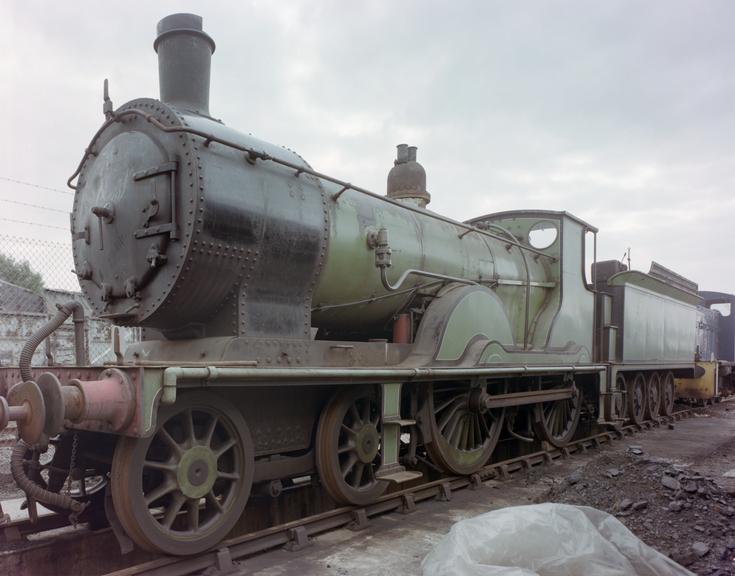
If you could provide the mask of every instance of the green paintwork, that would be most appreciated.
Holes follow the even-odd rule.
[[[665,294],[652,290],[649,286],[661,287],[652,282],[640,282],[639,276],[627,276],[637,282],[624,285],[624,314],[621,338],[622,342],[621,361],[628,363],[636,362],[640,363],[693,362],[694,354],[696,338],[696,307],[683,299],[677,299]],[[676,293],[689,295],[677,290]]]
[[[382,468],[394,467],[398,465],[398,456],[401,424],[400,426],[400,410],[401,382],[382,384],[382,437]]]
[[[400,417],[400,398],[401,382],[397,383],[390,383],[382,385],[383,390],[382,399],[383,419],[387,418]]]
[[[608,285],[613,286],[635,286],[648,291],[663,295],[675,300],[684,302],[695,306],[701,303],[701,299],[698,295],[680,289],[672,285],[662,281],[654,277],[639,271],[625,271],[614,275],[608,279]]]
[[[574,345],[562,350],[527,351],[517,350],[508,350],[497,342],[487,344],[482,353],[479,363],[481,365],[505,364],[510,363],[524,365],[546,364],[551,365],[569,365],[588,364],[591,360],[589,350]]]
[[[464,229],[421,213],[414,212],[353,191],[346,191],[338,200],[329,202],[330,240],[325,262],[312,301],[314,326],[339,327],[384,325],[407,302],[410,294],[389,294],[381,284],[373,250],[368,246],[367,239],[369,233],[383,227],[387,229],[392,252],[392,267],[388,269],[388,277],[393,282],[405,270],[411,268],[470,279],[491,281],[496,275],[495,262],[497,258],[509,259],[510,263],[506,266],[506,277],[522,280],[520,263],[514,260],[517,256],[508,256],[501,242],[473,232],[459,238]],[[402,289],[427,283],[426,277],[410,276]],[[347,306],[343,304],[384,296],[388,298]],[[340,190],[326,183],[324,187],[334,193]],[[332,310],[319,308],[340,305]]]
[[[558,230],[557,240],[544,251],[558,258],[556,262],[541,258],[527,257],[531,279],[528,326],[528,343],[524,348],[525,312],[525,286],[499,285],[490,292],[475,292],[450,306],[445,304],[437,314],[447,316],[436,359],[443,361],[455,361],[464,356],[469,346],[479,337],[493,343],[476,361],[483,363],[587,363],[592,360],[593,325],[591,321],[594,304],[594,294],[587,288],[583,272],[585,232],[592,228],[566,213],[524,212],[512,212],[484,217],[482,221],[498,224],[518,238],[527,237],[532,227],[540,221],[552,223]],[[431,305],[440,309],[439,300]],[[545,282],[537,282],[537,278],[546,278]]]
[[[478,336],[488,340],[496,340],[508,345],[512,345],[513,339],[507,318],[500,300],[496,295],[488,291],[471,291],[462,298],[452,311],[442,336],[439,351],[436,358],[441,361],[451,361],[460,359],[470,342]]]
[[[142,371],[142,382],[140,392],[141,397],[140,406],[140,431],[139,436],[144,437],[150,436],[154,433],[157,421],[157,410],[159,401],[163,388],[163,369],[159,368],[147,368]]]
[[[589,226],[565,213],[563,220],[562,241],[563,239],[561,281],[562,287],[561,302],[550,329],[547,346],[553,348],[565,348],[571,341],[587,350],[591,358],[593,347],[593,326],[594,294],[587,286],[584,274],[585,250],[585,233]]]
[[[442,339],[438,359],[450,361],[460,358],[466,344],[472,337],[498,331],[504,344],[530,349],[563,348],[571,341],[591,351],[593,295],[587,288],[583,276],[584,234],[592,228],[567,213],[539,211],[519,211],[486,216],[475,220],[474,224],[489,225],[488,231],[499,235],[510,234],[514,240],[527,243],[530,230],[541,221],[557,228],[557,240],[542,251],[555,259],[540,257],[503,241],[477,233],[464,234],[462,228],[348,190],[330,205],[330,242],[325,264],[314,295],[312,317],[314,325],[335,328],[386,326],[396,312],[407,304],[411,293],[390,294],[382,287],[374,260],[374,254],[366,241],[370,232],[385,227],[389,234],[393,265],[388,271],[389,279],[396,279],[405,269],[413,268],[486,282],[502,304],[495,310],[488,310],[489,302],[476,315],[464,308],[459,309],[447,328],[452,335]],[[411,276],[402,288],[409,288],[428,282],[425,278]],[[511,337],[509,342],[505,329],[493,325],[499,323],[508,325]]]

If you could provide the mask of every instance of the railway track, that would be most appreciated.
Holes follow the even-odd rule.
[[[95,573],[111,576],[182,576],[205,572],[209,574],[224,574],[235,569],[237,562],[254,555],[283,546],[294,551],[307,546],[312,537],[343,527],[359,530],[367,527],[371,518],[391,512],[411,513],[419,503],[436,499],[445,501],[451,499],[453,493],[466,488],[477,490],[485,480],[507,478],[517,472],[530,469],[574,454],[578,454],[636,433],[691,416],[695,408],[689,408],[675,412],[669,417],[662,417],[654,421],[646,421],[639,425],[628,425],[594,434],[574,441],[562,449],[554,447],[489,464],[472,475],[446,477],[387,494],[365,507],[340,507],[260,530],[248,532],[222,542],[218,548],[198,555],[182,557],[161,556],[112,571],[101,570]],[[5,535],[5,540],[16,539],[65,526],[69,523],[57,514],[39,518],[39,523],[34,525],[27,520],[10,523],[0,527],[0,533]],[[74,531],[70,538],[107,537],[108,541],[114,541],[109,528],[94,533],[82,530]],[[35,544],[34,557],[49,558],[54,555],[38,550],[44,546],[53,546],[53,541]],[[23,547],[16,552],[6,553],[3,565],[14,553],[23,554]],[[92,573],[94,560],[89,558],[86,573]],[[21,562],[14,565],[30,569],[29,563]]]

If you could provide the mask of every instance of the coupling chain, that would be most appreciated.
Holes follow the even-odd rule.
[[[75,469],[77,452],[78,446],[78,432],[73,433],[72,447],[68,472],[67,481],[66,491],[67,495],[71,496],[71,486],[73,471]],[[82,482],[84,481],[82,477]]]

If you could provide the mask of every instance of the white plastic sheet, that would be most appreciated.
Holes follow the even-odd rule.
[[[641,541],[615,517],[594,508],[550,503],[504,508],[457,522],[424,559],[422,564],[423,576],[691,576],[692,573]]]

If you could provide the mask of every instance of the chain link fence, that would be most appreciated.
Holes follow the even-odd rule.
[[[81,302],[85,309],[85,345],[90,364],[97,365],[115,361],[112,339],[112,326],[110,322],[93,317],[91,309],[81,295],[78,282],[73,270],[74,266],[70,242],[59,242],[37,239],[0,235],[0,365],[17,365],[23,345],[33,332],[39,328],[56,313],[56,305],[73,300]],[[33,365],[74,364],[74,328],[70,318],[37,350],[33,360]],[[140,339],[140,328],[120,328],[121,348]]]

